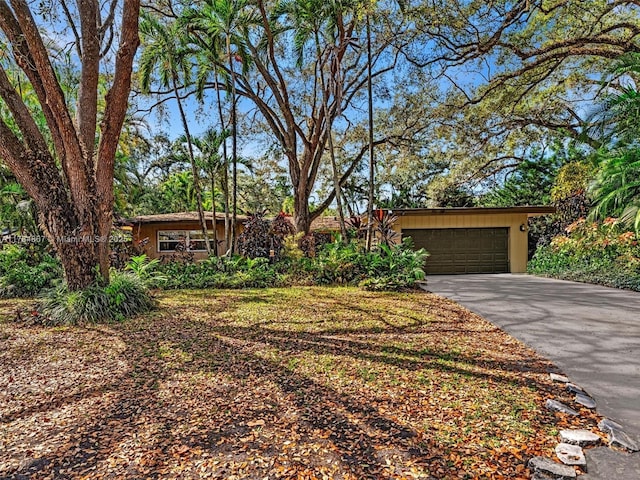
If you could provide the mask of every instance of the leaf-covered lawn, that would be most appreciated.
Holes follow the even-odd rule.
[[[124,478],[325,479],[440,478],[529,478],[524,462],[533,455],[552,455],[557,427],[566,426],[568,419],[548,413],[542,405],[551,395],[563,399],[560,388],[547,379],[551,365],[508,335],[452,302],[424,293],[373,293],[351,288],[315,288],[161,293],[159,310],[141,318],[110,326],[47,328],[13,322],[16,301],[0,300],[0,478]]]

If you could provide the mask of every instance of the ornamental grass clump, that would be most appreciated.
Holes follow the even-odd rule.
[[[65,285],[49,290],[42,296],[37,309],[38,315],[44,324],[51,325],[70,325],[84,323],[107,323],[121,320],[153,310],[155,303],[141,279],[133,273],[113,271],[110,276],[110,282],[107,286],[94,285],[82,290],[72,291]]]

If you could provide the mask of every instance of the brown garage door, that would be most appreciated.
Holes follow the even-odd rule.
[[[402,231],[403,237],[408,236],[412,237],[416,248],[425,248],[430,254],[425,267],[428,274],[498,273],[509,273],[508,244],[509,228],[457,228],[455,229],[410,229]]]

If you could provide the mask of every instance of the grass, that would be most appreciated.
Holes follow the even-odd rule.
[[[500,330],[452,302],[425,293],[374,293],[352,288],[312,287],[238,291],[174,291],[160,294],[158,311],[116,325],[45,328],[11,321],[17,308],[28,309],[28,303],[0,300],[0,421],[0,478],[306,478],[355,479],[406,478],[527,478],[525,460],[536,454],[552,455],[557,428],[567,426],[568,419],[543,410],[544,399],[563,394],[548,379],[549,363]],[[586,419],[582,424],[591,428],[594,419]]]

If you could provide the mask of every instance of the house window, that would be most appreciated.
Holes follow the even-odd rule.
[[[158,231],[158,252],[172,252],[179,251],[182,249],[193,252],[203,252],[207,250],[202,231],[170,230],[172,231]],[[208,235],[211,240],[213,237],[213,232],[208,230]]]

